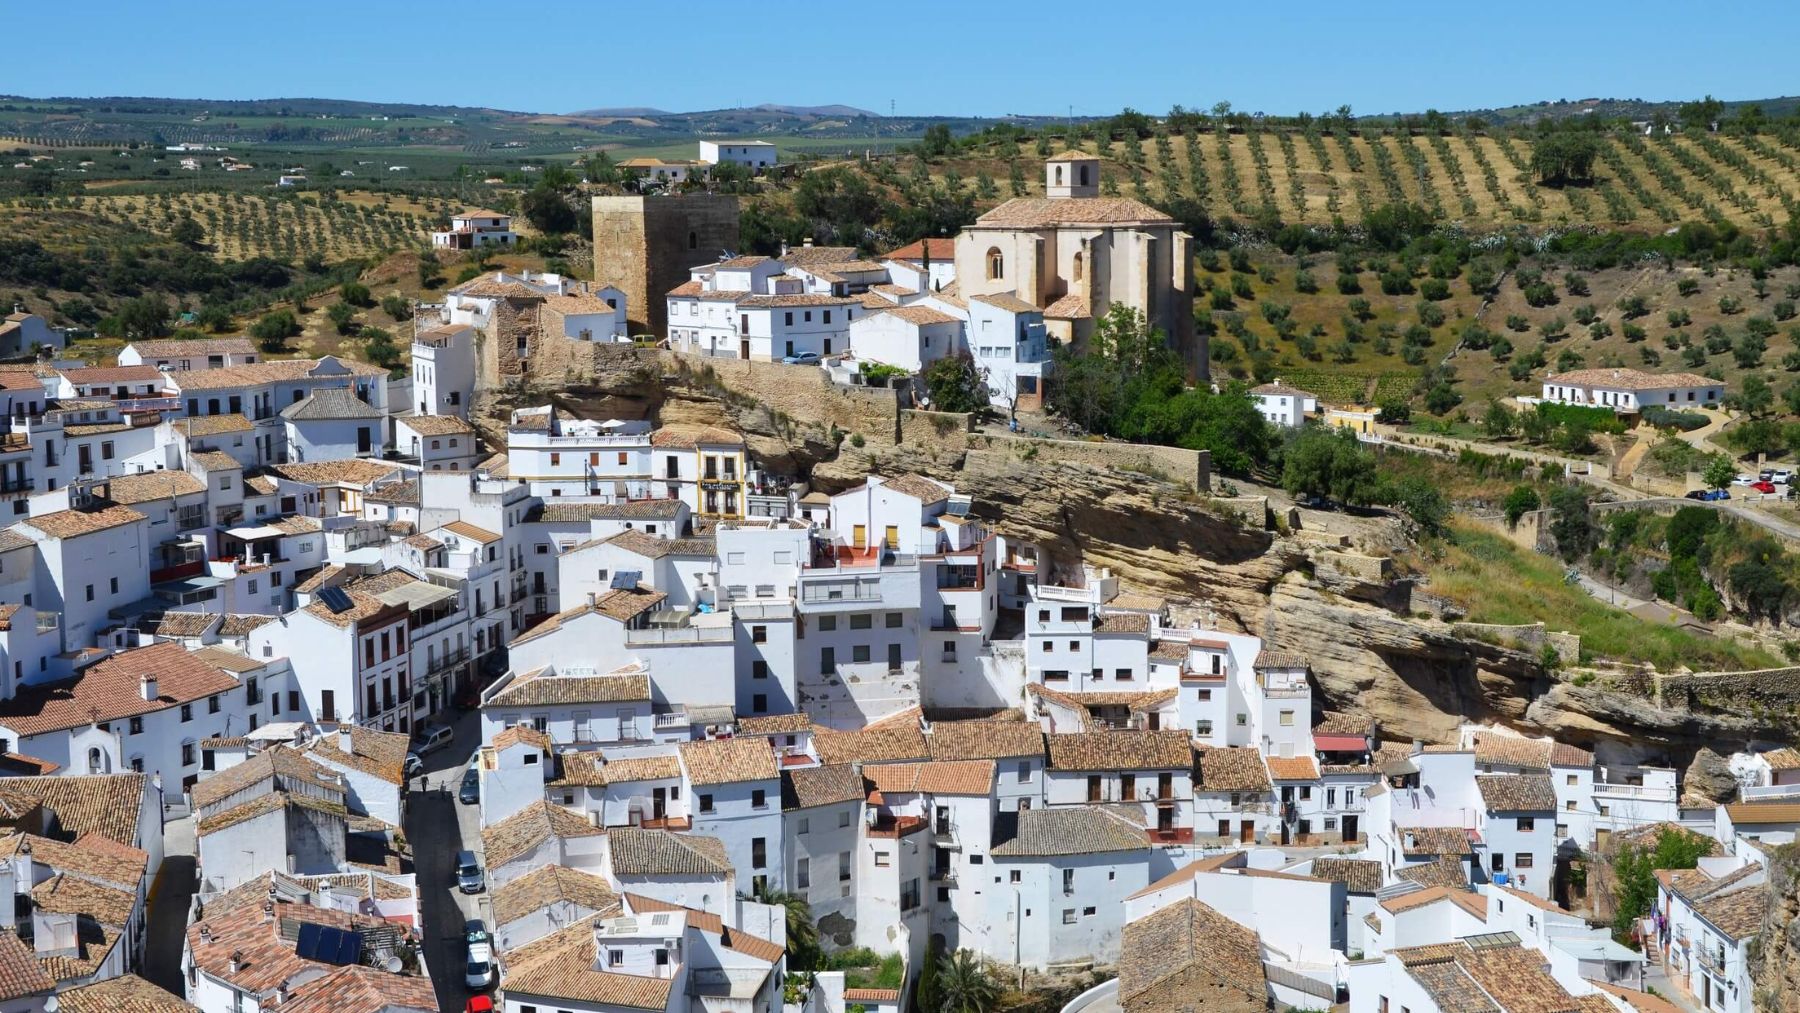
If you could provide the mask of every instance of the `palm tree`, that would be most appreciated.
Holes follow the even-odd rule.
[[[786,918],[786,941],[790,970],[805,970],[817,966],[819,953],[818,934],[811,915],[810,906],[805,898],[797,894],[760,886],[754,893],[754,899],[762,904],[784,907]]]
[[[953,954],[942,957],[935,986],[941,1001],[939,1010],[924,1013],[985,1013],[995,1007],[1001,992],[1000,986],[986,971],[974,954],[965,949],[959,949]]]

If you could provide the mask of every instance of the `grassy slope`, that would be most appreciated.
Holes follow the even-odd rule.
[[[1429,589],[1465,605],[1470,621],[1500,624],[1523,624],[1541,621],[1551,628],[1581,635],[1583,657],[1653,665],[1664,672],[1683,665],[1699,670],[1724,670],[1774,667],[1780,663],[1768,653],[1643,620],[1595,600],[1579,588],[1564,583],[1562,567],[1555,559],[1517,548],[1497,534],[1462,521],[1453,522],[1454,537],[1437,557],[1417,561],[1430,579]]]

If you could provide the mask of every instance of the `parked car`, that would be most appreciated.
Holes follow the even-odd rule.
[[[415,742],[410,751],[421,757],[449,745],[453,737],[452,729],[444,725],[426,725],[421,727],[415,736]]]
[[[1776,493],[1776,487],[1772,482],[1765,480],[1760,480],[1749,486],[1754,490],[1765,495]]]
[[[465,772],[460,784],[458,795],[459,802],[466,805],[478,804],[480,800],[480,784],[478,770],[472,764]]]
[[[473,852],[468,850],[457,851],[455,862],[455,872],[459,889],[464,893],[469,894],[481,892],[485,885],[484,874]]]
[[[423,769],[423,758],[415,752],[409,750],[405,757],[403,765],[403,772],[406,778],[417,776]]]
[[[482,991],[494,984],[495,976],[491,943],[484,942],[477,944],[471,944],[468,949],[465,973],[465,984],[471,991]]]
[[[469,946],[484,943],[492,944],[491,936],[482,920],[477,918],[466,920],[464,928],[465,941]]]
[[[801,351],[784,357],[781,361],[785,364],[818,364],[820,357],[818,353],[811,351]]]
[[[1684,494],[1685,498],[1692,500],[1704,501],[1710,499],[1710,490],[1702,489],[1690,491]]]
[[[1757,479],[1751,475],[1745,474],[1740,474],[1734,477],[1731,484],[1734,486],[1742,486],[1746,487],[1752,485]]]
[[[1769,475],[1765,476],[1767,480],[1779,485],[1784,485],[1791,484],[1793,476],[1793,472],[1788,469],[1773,469]]]
[[[494,1004],[491,996],[484,994],[477,994],[470,997],[465,1004],[464,1013],[494,1013]]]
[[[1716,489],[1707,491],[1705,499],[1711,501],[1731,500],[1731,497],[1727,489]]]

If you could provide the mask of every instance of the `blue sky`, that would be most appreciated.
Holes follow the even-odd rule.
[[[310,0],[302,4],[110,0],[64,3],[5,2],[6,36],[25,41],[0,61],[0,94],[233,98],[314,97],[468,105],[547,112],[633,105],[683,111],[772,102],[801,105],[835,103],[906,114],[1109,114],[1127,105],[1159,114],[1175,103],[1204,107],[1224,98],[1245,111],[1315,112],[1349,102],[1359,113],[1474,108],[1563,97],[1756,98],[1800,91],[1788,50],[1800,22],[1800,4],[1754,1],[1715,5],[1577,0],[1483,4],[1448,2],[1221,3],[911,0],[902,4],[650,2],[567,4]],[[504,53],[490,70],[458,59],[491,41]]]

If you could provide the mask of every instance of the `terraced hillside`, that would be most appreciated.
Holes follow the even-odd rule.
[[[1682,221],[1706,220],[1769,228],[1800,207],[1800,131],[1748,136],[1709,134],[1644,137],[1630,132],[1603,136],[1593,183],[1560,187],[1541,186],[1531,172],[1532,142],[1527,136],[1459,134],[1444,136],[1374,130],[1305,132],[1254,128],[1242,133],[1205,131],[1190,135],[1152,137],[1134,147],[1126,141],[1087,143],[1085,149],[1107,156],[1106,186],[1146,200],[1197,200],[1213,217],[1253,218],[1264,205],[1274,207],[1283,221],[1328,225],[1336,215],[1352,222],[1379,205],[1404,201],[1426,206],[1439,218],[1477,228],[1514,224],[1545,226],[1562,223],[1658,230]],[[1006,179],[1004,166],[994,178]]]

